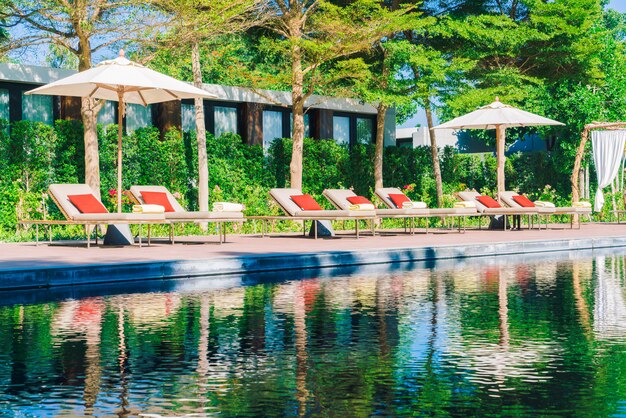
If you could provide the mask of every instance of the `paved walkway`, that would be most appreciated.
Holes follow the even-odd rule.
[[[428,234],[420,233],[413,235],[385,233],[376,237],[363,236],[359,239],[346,235],[339,238],[315,240],[301,235],[276,234],[263,237],[259,235],[229,235],[226,244],[217,244],[217,236],[203,237],[186,237],[174,245],[155,239],[151,246],[107,247],[100,246],[87,249],[82,242],[56,242],[51,245],[42,242],[38,247],[33,243],[0,243],[0,271],[14,270],[26,270],[51,267],[85,266],[92,264],[123,264],[143,262],[158,262],[204,260],[232,258],[259,255],[277,255],[281,254],[302,255],[309,253],[332,252],[365,252],[378,250],[428,248],[446,246],[461,246],[475,244],[484,244],[541,241],[611,237],[626,237],[626,224],[598,224],[584,224],[581,229],[570,230],[568,225],[555,225],[547,230],[495,231],[481,230],[469,230],[464,233],[434,230]]]

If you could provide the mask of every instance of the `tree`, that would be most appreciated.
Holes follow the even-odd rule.
[[[292,96],[293,138],[292,158],[290,165],[290,179],[291,187],[302,188],[302,167],[305,101],[322,85],[327,89],[334,83],[354,76],[352,64],[358,64],[358,61],[351,61],[358,53],[370,50],[374,44],[384,37],[405,29],[406,21],[403,17],[414,7],[410,6],[399,6],[397,10],[388,10],[380,2],[372,0],[356,0],[340,7],[325,0],[298,0],[290,1],[280,0],[275,2],[269,2],[271,16],[266,25],[277,36],[261,44],[275,57],[285,57],[276,61],[282,65],[290,87]]]
[[[7,50],[17,50],[44,45],[52,45],[62,51],[68,51],[77,58],[79,72],[92,67],[94,54],[101,53],[123,41],[130,41],[151,36],[159,27],[156,23],[157,18],[150,9],[140,6],[134,0],[43,0],[39,1],[19,0],[7,0],[5,4],[6,11],[4,15],[8,27],[19,28],[20,37],[13,37],[6,47]],[[85,182],[100,194],[100,179],[97,128],[97,115],[104,102],[83,97],[81,107],[81,113],[84,131],[85,155]]]
[[[383,158],[385,121],[388,109],[394,105],[403,118],[410,113],[414,113],[415,107],[410,93],[411,81],[406,75],[406,65],[414,51],[413,46],[405,40],[396,40],[389,38],[381,40],[367,56],[368,70],[367,76],[358,79],[355,83],[353,91],[363,100],[375,104],[377,109],[377,118],[375,139],[374,172],[375,188],[383,188]],[[414,20],[414,28],[426,22],[420,22],[418,14],[411,15]]]
[[[260,0],[154,0],[154,4],[171,16],[171,26],[166,34],[159,43],[158,47],[167,51],[178,49],[191,52],[192,77],[195,86],[201,89],[203,83],[200,50],[203,43],[209,44],[226,35],[241,32],[261,22],[263,18],[263,5]],[[206,132],[203,99],[195,99],[195,115],[198,161],[198,202],[200,211],[208,211],[208,161],[206,145]]]

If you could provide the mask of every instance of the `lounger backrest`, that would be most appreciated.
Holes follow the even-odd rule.
[[[70,220],[81,213],[69,200],[68,196],[75,195],[90,194],[97,196],[93,189],[86,184],[51,184],[49,187],[49,191],[51,196],[66,218]]]
[[[325,189],[323,194],[337,209],[344,210],[349,210],[351,203],[346,198],[351,197],[357,196],[352,190],[344,189]]]
[[[500,199],[505,204],[510,207],[517,208],[521,207],[513,198],[514,196],[518,196],[518,193],[517,193],[513,191],[505,191],[498,194],[498,195]]]
[[[379,188],[375,190],[375,194],[380,198],[387,207],[392,209],[396,209],[395,205],[389,197],[390,194],[403,194],[403,193],[400,189],[396,188]]]
[[[481,194],[475,191],[461,191],[463,192],[458,192],[458,196],[464,201],[471,201],[475,202],[477,209],[481,212],[488,208],[487,207],[479,202],[476,198],[481,195]]]
[[[270,195],[278,204],[284,212],[290,216],[295,216],[296,213],[303,210],[292,200],[290,196],[295,195],[302,195],[303,193],[300,189],[288,188],[275,188],[270,190]]]
[[[172,206],[175,212],[187,212],[178,202],[165,186],[139,186],[135,185],[130,188],[130,191],[134,198],[141,204],[145,204],[142,198],[141,193],[143,191],[155,192],[159,192],[166,193],[168,200]]]

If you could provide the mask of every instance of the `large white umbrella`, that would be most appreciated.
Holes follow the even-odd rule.
[[[505,179],[504,170],[505,154],[504,156],[505,132],[506,128],[513,127],[539,126],[550,125],[564,125],[563,123],[528,112],[500,102],[497,96],[494,102],[468,114],[459,117],[437,126],[433,129],[496,129],[497,169],[497,185],[498,193],[505,191]]]
[[[95,67],[32,90],[25,94],[35,94],[82,97],[118,101],[118,152],[117,165],[118,169],[117,196],[118,212],[121,212],[122,173],[122,123],[124,112],[124,103],[131,103],[144,105],[175,100],[198,98],[216,98],[213,94],[145,67],[129,60],[124,57],[124,52],[120,51],[119,56],[115,59],[102,62]]]

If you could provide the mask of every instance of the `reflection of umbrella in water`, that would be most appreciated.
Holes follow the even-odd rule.
[[[117,175],[117,210],[121,213],[122,165],[122,122],[124,114],[124,103],[131,103],[144,105],[182,99],[201,98],[214,98],[215,96],[203,90],[135,63],[125,58],[122,50],[116,59],[102,62],[95,67],[70,76],[27,92],[26,94],[35,94],[69,96],[109,100],[118,102],[118,136]]]
[[[498,343],[482,342],[478,344],[464,343],[452,349],[452,354],[458,359],[459,368],[473,370],[468,380],[480,384],[504,386],[507,378],[518,378],[523,381],[538,382],[547,380],[551,377],[536,368],[536,364],[543,364],[551,360],[550,355],[556,348],[546,342],[523,341],[511,346],[510,341],[507,284],[507,274],[500,269],[498,273],[498,301],[499,337]]]
[[[504,160],[505,162],[505,142],[506,128],[513,127],[541,126],[548,125],[563,125],[562,123],[501,103],[496,96],[496,101],[477,110],[444,123],[435,127],[434,129],[484,129],[488,130],[492,129],[496,129],[497,179],[497,189],[498,193],[505,191]]]

